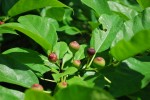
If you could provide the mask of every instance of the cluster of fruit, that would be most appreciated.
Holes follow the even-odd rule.
[[[101,57],[95,57],[93,60],[94,65],[101,68],[105,66],[105,60]],[[74,41],[69,44],[70,49],[73,53],[77,52],[80,48],[80,44],[76,41]],[[58,58],[56,53],[54,52],[53,52],[49,54],[48,59],[49,61],[53,63],[57,62]],[[68,82],[63,81],[58,83],[57,84],[56,90],[64,88],[66,88],[68,84],[66,83]],[[88,57],[91,58],[95,55],[96,52],[94,48],[90,47],[92,48],[88,48],[87,51]],[[78,69],[82,68],[81,63],[81,61],[79,60],[72,60],[72,62],[73,66],[77,68]],[[32,89],[41,90],[43,90],[43,87],[39,84],[34,84],[32,87]]]
[[[96,57],[95,59],[94,57],[93,63],[98,66],[103,67],[105,66],[105,60],[101,57]],[[76,41],[74,41],[70,43],[69,46],[71,51],[74,52],[78,51],[80,48],[80,46],[78,42]],[[48,58],[50,62],[55,62],[59,59],[57,59],[57,55],[53,52],[49,54]],[[94,53],[96,52],[94,48],[90,47],[92,48],[88,48],[87,51],[88,56],[91,57],[96,54]],[[81,67],[80,64],[81,66],[81,61],[79,60],[73,60],[72,63],[75,67],[80,68]]]

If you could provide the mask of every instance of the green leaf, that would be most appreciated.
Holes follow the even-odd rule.
[[[138,12],[136,10],[129,8],[131,7],[125,6],[114,1],[108,1],[109,6],[111,10],[115,12],[123,18],[124,16],[124,19],[133,19],[137,14],[138,16]]]
[[[68,87],[57,92],[54,96],[56,99],[57,100],[114,100],[112,96],[110,94],[105,91],[101,89],[94,88],[90,88],[78,85],[72,85]]]
[[[150,7],[150,1],[148,0],[137,0],[137,1],[140,5],[142,8]]]
[[[107,82],[102,74],[95,74],[93,75],[88,75],[88,76],[84,78],[84,80],[88,85],[90,87],[95,87],[104,88],[106,84],[107,86],[108,82]]]
[[[85,48],[88,46],[84,44],[82,45],[80,45],[80,49],[75,53],[74,58],[76,60],[80,60],[84,58],[85,58]]]
[[[29,89],[25,91],[25,99],[23,100],[54,100],[51,96],[47,94],[42,91],[35,90],[31,89]]]
[[[54,21],[48,18],[44,18],[39,16],[33,15],[25,15],[27,16],[23,16],[19,17],[18,21],[28,30],[29,30],[35,33],[39,33],[37,34],[39,35],[46,40],[52,45],[52,48],[56,43],[58,38],[57,35],[56,30],[52,24],[51,21],[53,22]],[[36,41],[38,41],[37,39]]]
[[[102,23],[103,27],[103,29],[107,29],[107,31],[106,32],[102,30],[98,29],[95,29],[93,32],[92,37],[90,42],[90,46],[94,48],[95,48],[96,52],[101,52],[109,48],[112,43],[112,42],[116,36],[117,32],[119,31],[123,24],[123,22],[121,18],[119,16],[115,15],[104,15],[106,14],[102,15],[101,16],[99,19],[100,23]]]
[[[6,82],[18,85],[25,87],[29,87],[28,88],[32,86],[33,84],[38,83],[39,83],[37,78],[33,72],[26,66],[16,61],[8,56],[4,55],[0,55],[0,82]]]
[[[142,84],[141,80],[142,81],[144,77],[145,76],[140,73],[134,70],[130,69],[130,65],[128,66],[129,65],[124,62],[119,65],[114,67],[115,66],[111,66],[101,71],[102,74],[106,77],[110,84],[107,85],[109,92],[115,97],[120,97],[122,96],[131,94],[136,92],[140,90],[142,85]],[[138,65],[137,66],[138,68]]]
[[[15,90],[10,89],[0,86],[0,100],[24,100],[24,94],[22,92]]]
[[[150,30],[145,30],[141,31],[135,34],[131,39],[132,40],[127,41],[123,39],[124,40],[119,41],[115,46],[111,48],[110,52],[113,56],[113,57],[119,61],[121,61],[137,54],[143,52],[148,49],[150,49],[150,44],[149,46],[150,42]]]
[[[31,38],[40,45],[47,51],[52,51],[52,47],[56,44],[58,38],[57,35],[55,27],[52,25],[51,20],[52,19],[47,18],[43,18],[39,16],[31,15],[25,15],[27,16],[22,16],[17,20],[21,23],[10,23],[2,25],[0,27],[7,27],[15,29],[25,34]]]
[[[73,76],[75,77],[72,78],[67,80],[67,83],[70,85],[78,85],[87,86],[89,85],[85,82],[87,81],[84,81],[82,77]]]
[[[148,8],[147,8],[140,14],[134,18],[133,23],[133,28],[132,28],[134,33],[136,33],[142,30],[149,29],[150,29],[150,16],[149,18],[150,14],[150,7]]]
[[[30,69],[36,73],[36,74],[41,76],[42,75],[46,72],[50,70],[51,69],[45,66],[44,65],[43,55],[41,55],[37,52],[32,50],[21,48],[13,48],[11,49],[10,49],[2,53],[4,54],[23,64],[27,65]]]
[[[0,28],[0,34],[4,33],[17,34],[15,31],[9,28]]]
[[[96,11],[96,13],[100,16],[102,14],[110,14],[111,13],[108,5],[107,0],[81,0],[82,2],[91,8]]]
[[[47,6],[54,7],[69,7],[64,4],[57,0],[44,0],[44,3],[43,0],[31,0],[27,2],[25,1],[27,0],[20,0],[8,11],[8,15],[10,16],[14,16],[28,11],[40,8],[43,8]]]
[[[75,73],[78,69],[74,67],[68,67],[67,70],[62,74],[65,75],[70,75]]]
[[[68,47],[66,43],[64,42],[57,42],[55,46],[53,48],[53,52],[54,52],[58,55],[58,59],[62,59],[67,51],[68,51]]]
[[[45,12],[42,12],[44,17],[49,17],[55,19],[59,21],[62,21],[63,20],[64,12],[65,14],[65,9],[64,8],[56,7],[47,7],[49,8],[45,8],[43,11]]]
[[[137,60],[133,58],[130,58],[124,61],[129,67],[129,68],[142,74],[143,76],[144,74],[144,79],[143,77],[141,84],[142,82],[141,86],[142,88],[146,86],[150,81],[150,72],[149,65],[150,67],[150,62],[144,62],[146,61],[143,62],[139,60]]]
[[[117,34],[115,39],[114,39],[112,44],[111,47],[115,46],[117,42],[118,43],[120,40],[124,39],[128,41],[129,40],[133,37],[135,33],[133,31],[133,20],[127,20],[129,21],[125,21],[123,26],[121,30],[119,30],[119,32]]]
[[[73,56],[72,52],[68,49],[68,52],[64,55],[63,60],[63,64],[64,64],[72,58]]]
[[[52,75],[55,81],[59,81],[60,78],[67,75],[71,75],[75,73],[75,71],[76,73],[78,69],[74,67],[69,67],[65,70],[66,71],[62,73],[52,74]]]
[[[57,31],[65,31],[66,34],[71,35],[75,35],[81,33],[81,31],[75,27],[72,27],[67,25],[65,26],[64,26],[58,29],[60,30]]]

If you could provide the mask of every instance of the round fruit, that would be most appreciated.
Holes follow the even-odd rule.
[[[69,45],[71,49],[78,50],[79,50],[80,46],[78,42],[76,41],[72,41]]]
[[[4,22],[2,21],[0,21],[0,25],[4,24]]]
[[[33,84],[31,88],[37,90],[43,90],[43,86],[39,84]]]
[[[96,59],[95,57],[93,61],[94,63],[95,64],[99,66],[104,67],[105,65],[105,60],[101,57],[96,57]]]
[[[91,56],[93,56],[95,53],[95,49],[93,48],[88,48],[87,53]]]
[[[73,62],[73,64],[76,68],[80,68],[81,62],[80,60],[73,60],[72,64]]]
[[[49,61],[54,62],[58,61],[57,60],[57,56],[54,52],[52,53],[48,56]]]
[[[66,83],[68,82],[63,81],[57,84],[57,85],[59,89],[61,89],[66,88],[68,84]]]

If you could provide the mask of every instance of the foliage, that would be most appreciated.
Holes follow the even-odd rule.
[[[26,0],[7,0],[0,0],[0,53],[0,100],[76,100],[132,100],[149,100],[148,92],[150,89],[150,44],[150,4],[148,0],[80,0],[29,0],[27,3]],[[39,86],[43,86],[44,90],[37,90],[32,88],[33,84],[42,84]],[[54,54],[51,57],[50,54]],[[94,58],[100,58],[97,60]]]

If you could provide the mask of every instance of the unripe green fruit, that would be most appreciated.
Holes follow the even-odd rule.
[[[58,92],[60,89],[63,89],[67,87],[68,86],[67,82],[63,81],[58,83],[57,84],[55,88],[54,93]]]
[[[31,88],[37,90],[42,90],[40,91],[44,90],[42,85],[38,84],[33,84]]]
[[[54,62],[58,61],[57,60],[57,56],[54,52],[52,53],[48,56],[49,61]]]
[[[68,84],[66,83],[68,82],[63,81],[57,84],[57,85],[59,89],[61,89],[66,88]]]
[[[98,66],[104,67],[105,65],[105,60],[101,57],[96,57],[96,59],[95,57],[93,61],[94,63],[95,64]]]
[[[77,51],[78,49],[79,51],[80,46],[78,42],[76,41],[72,41],[69,45],[70,48]]]
[[[95,49],[93,48],[88,48],[87,53],[89,54],[87,55],[93,56],[95,53]]]
[[[80,60],[73,60],[72,64],[73,62],[73,64],[76,68],[80,68],[81,62]]]

